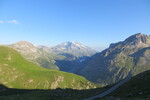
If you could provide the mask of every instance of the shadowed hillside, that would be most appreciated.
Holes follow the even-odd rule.
[[[109,86],[104,88],[90,89],[83,90],[69,89],[63,89],[59,88],[50,90],[51,89],[46,90],[36,89],[20,89],[8,88],[2,85],[0,85],[0,100],[82,100],[91,96],[96,95],[100,93],[109,88]]]
[[[150,70],[148,70],[133,77],[127,82],[121,86],[119,88],[109,95],[102,99],[95,99],[98,100],[119,100],[117,99],[122,100],[150,100]]]

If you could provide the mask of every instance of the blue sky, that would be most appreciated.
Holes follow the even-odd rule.
[[[60,43],[68,41],[77,41],[83,44],[99,50],[104,47],[108,47],[110,43],[117,42],[123,40],[129,36],[133,34],[141,32],[150,35],[150,0],[0,0],[0,44],[7,44],[14,43],[19,41],[24,40],[31,42],[35,44],[41,45],[41,44],[49,46],[53,46]]]

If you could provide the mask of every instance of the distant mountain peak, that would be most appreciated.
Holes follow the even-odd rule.
[[[82,44],[78,42],[69,41],[67,42],[63,42],[62,44],[66,43],[67,44]]]
[[[126,45],[130,45],[130,47],[136,47],[141,48],[142,47],[146,47],[150,46],[150,36],[149,36],[145,34],[144,34],[139,33],[135,34],[129,37],[124,41],[122,42]]]
[[[56,46],[55,48],[64,49],[62,50],[66,49],[70,49],[79,48],[79,49],[84,48],[88,48],[88,47],[81,44],[82,43],[69,41],[67,42],[65,42]]]
[[[87,46],[84,45],[78,42],[75,42],[69,41],[67,42],[62,43],[58,45],[56,45],[56,46],[51,48],[53,51],[58,53],[60,52],[63,53],[61,52],[70,53],[77,56],[90,56],[96,53],[96,51]]]
[[[137,33],[131,36],[141,37],[144,36],[150,36],[143,33]]]
[[[20,41],[17,43],[30,43],[27,41]]]
[[[25,41],[20,41],[14,44],[11,44],[17,47],[37,47],[35,45],[29,42]]]
[[[18,42],[10,45],[10,47],[11,47],[18,51],[22,54],[26,55],[36,53],[38,51],[37,46],[36,46],[33,44],[29,42],[25,41],[20,41]]]
[[[148,39],[150,38],[149,36],[141,33],[136,33],[138,34],[135,34],[126,39],[125,41],[129,41],[129,42],[137,40],[141,41],[140,40],[143,42],[144,42]]]
[[[137,33],[132,36],[137,36],[146,35],[141,33]]]
[[[104,51],[108,52],[106,51],[111,51],[112,53],[112,48],[113,50],[113,51],[117,51],[116,50],[117,47],[118,49],[118,51],[122,51],[126,52],[125,48],[126,49],[130,49],[130,53],[128,50],[128,54],[133,53],[134,50],[134,52],[142,48],[149,47],[150,45],[150,36],[146,35],[147,34],[138,33],[136,34],[135,34],[129,37],[123,41],[115,43],[110,44],[109,48],[106,50]],[[109,53],[105,54],[108,55],[108,54]],[[115,48],[114,50],[113,47],[114,48]]]
[[[20,41],[16,43],[21,44],[33,44],[27,41]]]

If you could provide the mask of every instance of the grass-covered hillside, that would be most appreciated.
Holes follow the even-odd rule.
[[[94,88],[95,86],[84,78],[80,76],[74,74],[58,71],[54,70],[50,70],[39,67],[23,58],[19,53],[12,49],[7,47],[0,46],[0,84],[2,84],[10,88],[29,89],[54,89],[59,87],[60,88],[66,88],[81,89],[85,89]]]

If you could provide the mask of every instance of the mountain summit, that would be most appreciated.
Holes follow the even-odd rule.
[[[134,46],[139,48],[142,47],[146,47],[150,46],[150,36],[144,34],[138,33],[136,34],[131,36],[124,41],[125,44],[128,43],[128,45],[133,45],[131,46],[135,45]]]
[[[32,43],[25,41],[22,41],[9,45],[9,47],[13,48],[29,59],[34,58],[35,58],[39,57],[40,53],[39,49],[34,45]]]
[[[119,52],[117,53],[122,52],[126,54],[131,54],[141,49],[142,48],[149,47],[150,45],[150,36],[144,34],[138,33],[136,34],[135,34],[129,37],[123,41],[116,43],[114,43],[110,44],[109,48],[103,51],[103,53],[106,57],[108,54],[116,54],[111,52]]]
[[[20,53],[27,59],[33,62],[42,67],[52,69],[65,71],[67,72],[79,66],[80,61],[84,61],[87,57],[92,55],[96,53],[96,51],[92,49],[77,42],[65,42],[56,46],[51,48],[44,46],[36,46],[29,42],[25,41],[21,41],[16,43],[15,43],[8,46],[14,49]],[[70,62],[71,61],[73,62]]]
[[[54,47],[56,50],[63,50],[61,51],[65,50],[78,49],[87,49],[88,47],[81,44],[82,43],[76,42],[72,42],[68,41],[70,42],[65,42]]]
[[[55,52],[60,53],[69,53],[75,56],[79,57],[86,56],[90,56],[96,53],[96,51],[92,49],[91,48],[81,44],[82,43],[76,42],[65,42],[63,43],[51,48],[53,52],[57,53]]]
[[[27,48],[35,47],[32,43],[25,41],[22,41],[18,42],[14,44],[13,45],[17,47],[29,47]]]

